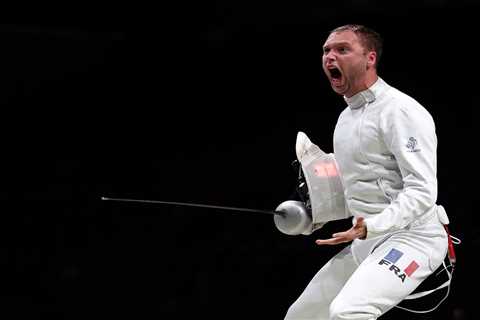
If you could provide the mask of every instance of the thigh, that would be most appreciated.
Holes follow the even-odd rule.
[[[336,315],[333,319],[342,319],[341,314],[352,315],[356,314],[363,315],[367,319],[375,319],[397,304],[417,288],[419,284],[429,276],[434,270],[430,256],[431,250],[435,249],[435,244],[429,239],[416,236],[410,233],[394,235],[390,238],[366,258],[352,275],[333,302],[331,308],[331,313]],[[442,239],[438,238],[439,246],[443,245]],[[357,319],[365,319],[360,317]]]
[[[329,307],[332,301],[340,291],[348,279],[353,273],[358,266],[354,261],[350,245],[340,252],[322,267],[312,279],[298,299],[292,305],[288,311],[285,319],[306,320],[329,320]]]

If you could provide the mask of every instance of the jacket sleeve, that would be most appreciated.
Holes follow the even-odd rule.
[[[380,115],[380,131],[387,147],[396,159],[403,181],[403,188],[396,198],[380,214],[365,220],[367,228],[367,239],[383,234],[402,229],[429,212],[436,202],[437,198],[436,156],[437,140],[434,121],[429,113],[421,106],[412,101],[408,101],[402,105],[394,105],[389,107]]]

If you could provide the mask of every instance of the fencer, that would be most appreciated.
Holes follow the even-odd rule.
[[[448,218],[443,207],[436,204],[437,198],[436,156],[437,140],[434,121],[428,111],[414,99],[391,86],[378,76],[377,68],[382,52],[382,39],[378,33],[362,25],[346,25],[331,31],[323,46],[322,66],[333,90],[344,97],[347,106],[339,116],[334,133],[333,173],[339,175],[343,195],[328,203],[330,207],[336,210],[336,216],[323,219],[316,216],[311,203],[312,224],[303,230],[302,234],[310,234],[329,221],[341,218],[352,217],[352,228],[346,231],[333,234],[332,238],[316,240],[317,245],[332,245],[351,242],[320,269],[293,304],[288,309],[285,320],[336,320],[345,319],[368,320],[376,319],[398,304],[410,294],[431,274],[441,265],[447,255],[448,237],[444,225],[448,224]],[[308,162],[301,158],[311,155],[312,144],[306,135],[298,134],[296,151],[308,179]],[[309,196],[314,198],[313,184],[310,180]],[[318,171],[311,170],[311,177],[318,175]],[[328,208],[316,212],[320,215]]]

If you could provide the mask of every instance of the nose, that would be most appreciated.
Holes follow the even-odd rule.
[[[331,51],[328,52],[323,54],[324,61],[326,62],[330,62],[335,61],[336,57],[334,53]]]

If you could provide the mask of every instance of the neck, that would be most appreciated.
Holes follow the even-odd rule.
[[[345,95],[348,99],[349,98],[360,92],[365,90],[372,86],[378,79],[378,77],[377,73],[372,71],[373,72],[367,72],[363,78],[359,80],[359,85],[358,85],[356,90],[354,90],[350,93]]]

